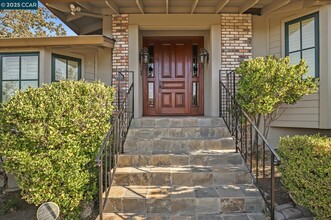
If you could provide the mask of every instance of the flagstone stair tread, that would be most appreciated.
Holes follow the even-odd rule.
[[[265,204],[259,191],[253,184],[253,180],[240,154],[235,152],[235,143],[221,118],[205,117],[145,117],[133,120],[124,146],[124,154],[119,155],[118,162],[113,178],[112,186],[107,196],[104,192],[103,198],[105,202],[104,219],[160,219],[231,220],[262,220],[266,219],[264,214]]]

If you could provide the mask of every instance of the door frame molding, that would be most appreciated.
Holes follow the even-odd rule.
[[[222,51],[221,42],[221,34],[220,15],[217,15],[213,21],[205,21],[206,25],[205,28],[192,28],[192,20],[195,15],[189,15],[190,20],[191,22],[186,29],[180,28],[178,22],[176,23],[166,22],[167,26],[162,28],[161,26],[157,25],[149,26],[148,30],[143,26],[154,19],[154,15],[149,19],[138,21],[130,18],[137,17],[129,14],[129,28],[128,32],[129,36],[129,70],[135,71],[134,72],[133,76],[129,78],[130,82],[134,82],[134,91],[135,97],[134,101],[135,105],[134,110],[134,117],[139,118],[143,117],[143,103],[142,98],[143,94],[142,87],[142,82],[141,67],[139,61],[139,53],[142,47],[142,37],[147,36],[156,36],[160,35],[167,36],[204,36],[205,38],[204,42],[205,48],[209,51],[210,57],[209,63],[205,66],[204,89],[204,116],[213,117],[219,117],[219,102],[218,104],[219,96],[219,71],[222,67],[221,58]],[[205,16],[195,16],[198,20]],[[139,15],[140,17],[144,17],[144,15]]]
[[[184,101],[186,102],[187,106],[187,111],[184,113],[162,113],[161,110],[160,96],[159,85],[160,82],[158,77],[160,77],[158,74],[159,67],[158,63],[156,63],[159,57],[159,48],[154,49],[154,58],[156,62],[154,64],[155,75],[153,80],[148,80],[147,73],[147,66],[142,66],[142,74],[143,106],[143,116],[200,116],[204,115],[204,65],[200,63],[198,57],[199,73],[199,77],[197,78],[192,77],[192,60],[190,60],[193,56],[192,45],[198,45],[197,52],[199,54],[200,49],[204,47],[204,36],[144,36],[143,39],[143,47],[149,47],[149,45],[159,46],[161,42],[174,42],[178,41],[178,43],[183,42],[187,44],[185,49],[188,55],[185,58],[185,62],[187,74],[185,76],[185,87],[187,96]],[[148,104],[149,100],[148,99],[149,90],[148,92],[148,81],[154,81],[154,107],[149,107]],[[194,80],[198,82],[199,88],[198,106],[193,106],[192,100],[193,94],[193,84]]]

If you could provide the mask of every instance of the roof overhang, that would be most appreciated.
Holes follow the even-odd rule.
[[[92,1],[88,0],[40,0],[43,4],[76,33],[80,35],[85,34],[102,34],[103,22],[104,18],[117,14],[220,14],[225,13],[242,14],[265,15],[274,13],[285,8],[296,10],[318,6],[331,3],[331,0],[207,0],[122,0],[96,0]]]
[[[90,46],[104,48],[113,48],[115,40],[101,35],[81,35],[79,36],[53,37],[46,37],[24,38],[16,38],[0,39],[0,48],[16,48],[37,47],[61,47]]]

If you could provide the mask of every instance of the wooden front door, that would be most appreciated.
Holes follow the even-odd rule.
[[[148,48],[149,56],[149,64],[142,64],[143,83],[144,93],[144,115],[148,116],[153,115],[203,115],[203,65],[199,63],[199,54],[200,50],[203,46],[203,37],[146,37],[144,40],[144,47]]]

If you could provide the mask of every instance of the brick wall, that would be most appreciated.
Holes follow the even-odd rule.
[[[128,39],[128,28],[129,16],[127,14],[123,14],[119,15],[112,15],[112,36],[116,39],[115,45],[113,51],[113,84],[117,92],[118,86],[118,74],[117,76],[118,71],[127,71],[129,67],[128,54],[129,56]],[[128,72],[123,72],[125,77],[121,79],[120,87],[121,91],[120,93],[123,97],[128,89]],[[116,97],[117,98],[117,94]]]
[[[228,72],[235,69],[239,65],[241,61],[246,60],[252,57],[252,22],[251,15],[247,14],[240,15],[238,14],[221,14],[221,46],[222,50],[221,55],[221,64],[222,68],[221,71],[223,76]]]

